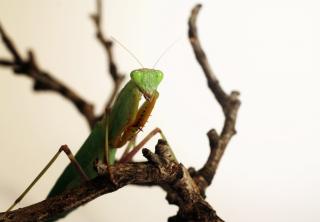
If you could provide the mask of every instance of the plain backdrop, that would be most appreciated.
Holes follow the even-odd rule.
[[[319,0],[244,0],[202,1],[203,7],[199,15],[198,26],[201,41],[212,66],[226,91],[236,89],[241,92],[242,105],[240,109],[237,125],[238,134],[233,138],[222,160],[212,186],[207,190],[207,199],[221,217],[229,222],[320,222],[320,154],[319,149],[320,115],[319,94],[320,25]],[[154,112],[141,136],[156,126],[161,127],[166,134],[179,160],[187,166],[201,167],[208,155],[209,149],[206,133],[211,128],[221,129],[223,118],[220,108],[207,88],[205,78],[195,58],[187,38],[187,19],[191,9],[198,1],[109,0],[104,2],[105,14],[103,28],[108,36],[114,36],[135,54],[146,67],[151,67],[160,55],[170,44],[178,39],[176,45],[163,57],[158,66],[166,75],[159,88],[160,96]],[[95,104],[97,113],[102,110],[111,88],[111,81],[106,71],[105,53],[93,34],[95,30],[89,16],[95,9],[95,1],[59,0],[44,1],[38,0],[0,0],[0,21],[24,56],[29,48],[34,49],[40,66],[73,88],[81,95]],[[11,70],[0,67],[0,179],[0,211],[4,211],[26,187],[62,144],[68,144],[75,153],[90,132],[86,123],[73,106],[59,95],[52,93],[33,93],[30,79],[13,75]],[[63,221],[159,221],[166,221],[167,217],[175,214],[177,207],[168,205],[163,191],[156,187],[151,188],[128,186],[114,193],[103,196],[76,210]],[[58,176],[68,163],[68,159],[63,155],[43,178],[17,207],[21,207],[43,200]],[[140,67],[125,50],[115,45],[115,55],[120,71],[127,74],[132,70]],[[0,57],[10,57],[7,51],[0,42]],[[156,139],[146,146],[153,149]],[[143,160],[141,153],[135,160]]]

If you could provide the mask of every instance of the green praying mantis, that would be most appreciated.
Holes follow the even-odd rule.
[[[110,112],[105,114],[103,118],[97,123],[88,137],[74,157],[66,145],[62,146],[57,153],[49,162],[29,186],[17,199],[10,207],[7,211],[12,210],[22,199],[31,188],[40,178],[57,158],[63,150],[71,161],[65,169],[49,193],[48,197],[54,196],[68,189],[74,188],[82,182],[97,176],[97,172],[94,168],[94,163],[97,159],[109,165],[115,164],[116,158],[116,150],[122,147],[127,143],[132,144],[136,136],[146,123],[153,109],[159,95],[157,89],[163,77],[163,73],[159,70],[143,68],[132,71],[130,75],[131,78],[118,95]],[[165,139],[160,129],[156,128],[139,144],[133,148],[127,148],[119,162],[127,162],[131,160],[135,153],[146,143],[149,138],[158,133]],[[139,108],[139,102],[143,96],[145,99],[144,103]]]
[[[109,165],[115,164],[115,158],[116,150],[124,146],[128,141],[132,141],[145,124],[151,113],[158,97],[157,88],[163,77],[162,71],[151,69],[139,69],[131,72],[130,76],[131,80],[126,84],[119,94],[108,116],[108,113],[96,126],[76,155],[75,158],[80,165],[84,172],[76,173],[77,168],[70,163],[59,178],[49,194],[49,197],[59,194],[66,189],[70,189],[79,184],[83,180],[91,179],[98,174],[93,167],[94,160],[98,159],[104,161]],[[133,148],[132,151],[123,156],[120,161],[127,162],[137,149]],[[139,108],[139,102],[143,95],[145,101]]]

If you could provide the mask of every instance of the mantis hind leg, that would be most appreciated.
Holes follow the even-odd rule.
[[[89,180],[88,176],[85,173],[80,165],[75,158],[71,151],[67,145],[62,145],[59,149],[58,151],[43,169],[30,184],[26,189],[14,202],[7,210],[6,212],[8,212],[14,208],[24,197],[36,183],[46,172],[55,161],[58,157],[61,152],[64,152],[68,157],[71,162],[75,167],[77,171],[80,175],[83,180],[85,181]]]
[[[155,128],[137,145],[130,151],[124,155],[123,155],[119,161],[121,163],[125,163],[131,161],[132,159],[139,150],[152,138],[157,134],[159,133],[162,139],[167,140],[160,128]]]

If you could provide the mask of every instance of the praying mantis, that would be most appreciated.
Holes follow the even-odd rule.
[[[91,133],[74,157],[66,145],[62,146],[56,154],[28,187],[9,208],[7,212],[14,208],[16,204],[20,202],[25,195],[47,170],[57,158],[62,151],[65,152],[71,161],[65,169],[49,193],[48,197],[54,196],[68,189],[74,188],[82,182],[93,178],[98,175],[94,167],[94,162],[97,160],[102,161],[108,165],[115,165],[116,158],[115,154],[117,149],[122,147],[127,143],[134,140],[136,136],[146,123],[153,109],[159,95],[157,89],[163,77],[162,71],[154,69],[141,68],[133,71],[129,74],[131,78],[118,95],[110,112],[107,112],[101,120],[97,122]],[[124,162],[130,161],[135,153],[146,143],[149,138],[158,133],[165,139],[160,129],[156,128],[143,140],[135,147],[126,152],[119,161]],[[139,108],[139,102],[143,96],[145,99],[144,103]]]

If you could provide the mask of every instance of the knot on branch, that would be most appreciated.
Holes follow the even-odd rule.
[[[155,153],[152,152],[148,149],[144,148],[142,151],[144,156],[152,166],[156,167],[159,172],[159,175],[154,174],[149,176],[152,176],[155,182],[160,184],[164,183],[169,184],[173,183],[177,180],[179,180],[182,176],[182,169],[181,165],[177,162],[169,146],[165,140],[160,139],[157,144],[155,148]]]

